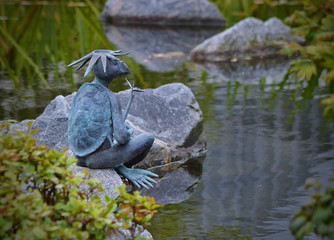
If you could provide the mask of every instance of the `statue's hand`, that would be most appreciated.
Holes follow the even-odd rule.
[[[134,132],[134,130],[129,124],[125,123],[124,124],[127,130],[130,137],[132,137],[132,136]]]
[[[159,176],[146,170],[140,169],[131,169],[127,168],[123,165],[120,165],[115,168],[117,172],[124,176],[125,177],[130,181],[137,187],[139,188],[143,187],[147,189],[150,187],[153,187],[152,183],[156,183],[157,182],[150,177],[157,177]]]

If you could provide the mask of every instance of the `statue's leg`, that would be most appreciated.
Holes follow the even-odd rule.
[[[125,166],[129,168],[140,162],[146,157],[150,150],[153,144],[154,140],[154,136],[148,133],[141,133],[143,134],[136,136],[138,137],[142,136],[140,137],[142,138],[137,138],[135,137],[133,140],[140,142],[139,147],[141,151],[139,151],[140,153],[136,155],[135,153],[133,157],[133,158],[128,161],[124,163],[124,167]]]
[[[111,147],[107,139],[100,148],[94,152],[84,157],[80,157],[78,162],[81,166],[85,165],[89,168],[102,169],[109,168],[113,168],[118,165],[123,164],[130,167],[144,159],[149,151],[154,141],[153,135],[147,133],[143,133],[131,139],[128,143],[123,145],[117,144]]]

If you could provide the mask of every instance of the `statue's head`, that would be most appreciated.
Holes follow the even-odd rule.
[[[105,82],[110,83],[112,79],[116,78],[123,75],[129,74],[130,72],[127,66],[124,62],[117,58],[117,56],[123,56],[129,53],[121,53],[120,49],[119,51],[103,50],[95,50],[82,58],[72,63],[67,66],[68,67],[75,65],[82,62],[80,66],[76,70],[78,70],[88,62],[88,66],[84,75],[85,78],[92,69],[96,77],[100,80]]]

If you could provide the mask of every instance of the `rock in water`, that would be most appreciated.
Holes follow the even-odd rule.
[[[206,141],[203,132],[203,116],[195,97],[190,89],[183,84],[179,83],[175,83],[162,86],[156,89],[146,89],[144,93],[136,94],[129,113],[128,120],[138,132],[143,131],[152,133],[156,139],[150,152],[146,158],[137,165],[141,167],[147,168],[159,165],[163,165],[168,163],[200,156],[204,154],[206,147]],[[125,106],[129,96],[129,90],[119,93],[121,104]]]
[[[202,113],[196,100],[190,89],[184,85],[179,83],[175,83],[162,86],[156,89],[146,89],[144,93],[138,93],[134,98],[128,117],[129,124],[133,126],[136,134],[142,130],[154,134],[156,139],[152,148],[146,159],[139,164],[140,167],[146,168],[198,156],[205,152],[205,138],[203,134],[203,120]],[[38,144],[46,144],[51,148],[60,151],[68,149],[67,130],[68,119],[70,107],[76,94],[74,93],[66,97],[58,96],[48,105],[43,113],[34,122],[33,129],[37,128],[40,130],[34,135],[38,140]],[[123,107],[125,108],[130,94],[129,90],[118,93]]]
[[[304,40],[300,37],[290,34],[291,29],[280,20],[276,18],[272,18],[264,22],[256,18],[250,17],[238,23],[237,24],[221,33],[214,36],[206,40],[194,48],[191,52],[191,56],[194,61],[210,61],[214,62],[225,61],[233,59],[258,58],[262,58],[276,56],[279,54],[277,52],[285,42],[303,42]]]
[[[191,90],[183,84],[179,83],[174,83],[162,86],[156,89],[147,89],[142,93],[136,93],[128,117],[128,121],[135,131],[135,135],[142,131],[149,132],[155,135],[155,140],[152,148],[146,158],[135,167],[145,168],[154,167],[159,170],[159,166],[167,164],[167,167],[177,166],[188,158],[204,155],[206,147],[206,143],[203,131],[203,119],[201,110]],[[68,148],[67,131],[67,125],[70,108],[76,92],[66,97],[58,96],[48,105],[43,113],[34,122],[33,129],[40,128],[34,135],[38,140],[38,144],[46,144],[51,148],[61,151]],[[149,193],[156,197],[162,202],[182,201],[188,198],[192,191],[188,190],[198,182],[199,176],[194,176],[180,169],[163,178],[159,182],[154,191]],[[122,183],[118,174],[112,169],[89,169],[91,176],[100,180],[106,189],[106,194],[115,197],[114,189]],[[129,90],[118,93],[122,105],[125,109],[130,94]],[[179,195],[179,197],[172,200],[168,195],[164,194],[160,195],[161,191],[172,192],[175,185],[179,190],[172,196]],[[75,173],[82,171],[81,167],[75,165],[71,167]],[[176,177],[184,180],[170,184]],[[68,150],[68,155],[73,155],[72,151]],[[22,128],[23,121],[18,128]]]
[[[181,83],[175,83],[162,86],[156,89],[149,89],[145,90],[145,94],[138,93],[135,97],[129,112],[129,121],[144,130],[153,134],[158,138],[168,143],[169,145],[179,147],[188,147],[194,144],[202,132],[202,113],[196,100],[191,90]],[[130,94],[130,89],[119,94],[122,106],[126,105]]]
[[[108,0],[106,3],[100,18],[104,21],[108,21],[114,24],[138,24],[161,25],[171,25],[176,26],[180,25],[201,26],[224,26],[225,22],[216,6],[212,3],[206,0],[143,0],[140,1],[136,0]]]

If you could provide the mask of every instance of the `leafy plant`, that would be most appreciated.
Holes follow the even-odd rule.
[[[104,239],[109,235],[116,233],[122,227],[134,232],[138,225],[146,226],[159,205],[154,204],[154,199],[140,196],[138,192],[133,196],[124,191],[125,186],[119,188],[120,197],[116,200],[106,195],[104,204],[98,194],[104,190],[98,179],[91,178],[87,170],[75,175],[70,168],[77,160],[55,150],[51,150],[45,145],[36,146],[36,139],[32,137],[33,131],[29,133],[19,132],[14,134],[8,133],[10,125],[2,123],[0,137],[0,239]],[[131,199],[131,206],[138,212],[133,219],[124,214],[124,206],[129,203],[127,199]],[[117,210],[118,204],[122,210]],[[31,127],[31,123],[29,123],[29,132]],[[124,222],[128,224],[122,226]],[[132,234],[133,239],[136,236]]]
[[[126,188],[124,184],[118,188],[116,192],[120,194],[118,198],[120,205],[119,203],[120,210],[115,214],[116,218],[122,223],[122,227],[130,230],[131,235],[133,239],[137,235],[136,231],[142,232],[150,223],[149,221],[151,220],[153,216],[157,211],[156,209],[162,205],[160,205],[155,203],[155,199],[147,196],[141,196],[137,190],[132,194],[126,192]]]
[[[310,232],[314,232],[322,237],[327,237],[330,239],[334,239],[334,185],[327,186],[325,192],[320,192],[321,184],[317,180],[313,179],[308,179],[305,185],[305,189],[313,188],[315,191],[311,197],[308,203],[304,204],[299,212],[295,215],[291,221],[290,228],[291,232],[295,235],[296,239],[301,239],[305,236],[307,236]],[[334,181],[334,176],[329,180]]]
[[[266,20],[273,16],[283,19],[291,14],[295,10],[300,8],[300,0],[292,1],[268,0],[214,0],[209,0],[216,4],[227,23],[228,27],[230,27],[244,18],[253,16],[262,20]]]
[[[326,107],[324,112],[326,116],[334,118],[334,103],[333,99],[334,89],[334,5],[333,1],[327,0],[303,0],[303,9],[300,11],[296,11],[289,17],[284,22],[292,27],[292,33],[304,37],[306,41],[307,45],[301,45],[297,43],[292,43],[283,48],[282,53],[290,55],[297,53],[301,57],[293,62],[289,71],[289,75],[294,75],[300,79],[304,79],[308,81],[317,81],[321,77],[325,79],[331,96],[321,102],[326,105]]]

